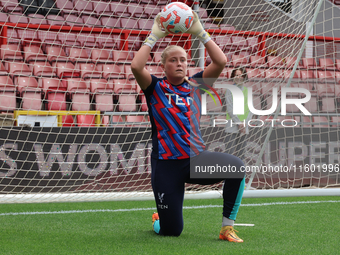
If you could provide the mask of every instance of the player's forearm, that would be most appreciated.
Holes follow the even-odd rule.
[[[217,65],[224,68],[227,63],[227,59],[225,55],[215,42],[212,39],[205,44],[205,47],[210,57],[212,62]]]
[[[151,50],[151,49],[149,46],[145,45],[143,45],[136,54],[133,60],[132,61],[131,66],[131,70],[139,71],[143,70],[149,57]]]

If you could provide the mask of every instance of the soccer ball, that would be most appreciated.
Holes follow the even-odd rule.
[[[194,17],[192,11],[192,9],[187,5],[181,2],[174,2],[167,5],[162,9],[160,19],[160,23],[162,27],[163,27],[165,31],[174,34],[181,33],[185,33],[191,26],[193,22]]]

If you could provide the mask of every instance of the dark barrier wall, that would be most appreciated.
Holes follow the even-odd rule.
[[[89,191],[97,190],[108,191],[124,191],[141,190],[150,190],[150,170],[151,134],[148,128],[32,128],[13,127],[9,129],[2,128],[0,134],[0,193],[30,192]],[[325,184],[339,183],[340,143],[340,131],[336,129],[304,128],[275,128],[272,133],[261,162],[262,166],[272,166],[272,172],[267,168],[266,172],[260,172],[256,174],[256,179],[275,187],[274,181],[285,179],[300,185],[310,185],[321,180]],[[256,129],[252,130],[246,150],[246,154],[248,165],[254,165],[257,159],[267,132],[267,128],[261,128],[262,132]],[[203,135],[206,139],[208,150],[225,151],[225,134],[222,128],[212,128],[203,129]],[[279,169],[280,166],[286,166],[286,169]]]

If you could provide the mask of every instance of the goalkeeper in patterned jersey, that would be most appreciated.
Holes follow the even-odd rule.
[[[151,157],[151,165],[152,169],[151,180],[158,213],[153,214],[153,228],[157,234],[167,236],[179,236],[183,229],[183,217],[182,213],[185,187],[185,183],[208,185],[224,181],[223,190],[223,210],[222,227],[218,238],[234,242],[244,242],[237,236],[233,227],[241,201],[245,183],[244,174],[239,171],[238,177],[228,178],[224,180],[218,179],[196,179],[190,178],[190,168],[197,166],[207,166],[208,162],[222,166],[232,166],[239,170],[244,164],[238,157],[224,153],[206,151],[199,127],[201,108],[201,86],[208,89],[219,76],[226,64],[226,57],[217,45],[211,40],[210,36],[203,28],[195,12],[193,26],[187,32],[198,37],[205,47],[212,61],[205,69],[189,78],[186,77],[187,67],[187,58],[185,50],[178,46],[168,46],[162,54],[161,61],[166,77],[158,78],[149,73],[144,67],[152,49],[158,39],[168,35],[160,29],[158,14],[155,20],[151,33],[133,59],[131,66],[132,71],[138,83],[146,97],[152,129],[152,141],[153,147]],[[199,85],[196,81],[204,81]]]

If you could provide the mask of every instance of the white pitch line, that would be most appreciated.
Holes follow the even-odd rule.
[[[111,212],[121,212],[144,211],[153,211],[157,210],[154,207],[150,208],[141,208],[119,209],[103,209],[83,210],[79,210],[57,211],[47,211],[25,212],[16,212],[0,213],[0,216],[6,216],[29,215],[37,215],[60,214],[83,213]],[[330,203],[340,203],[340,200],[329,200],[325,201],[306,201],[284,202],[261,203],[257,204],[241,204],[242,207],[263,206],[280,205],[284,205],[307,204]],[[200,206],[184,206],[183,209],[195,209],[216,208],[220,208],[223,206],[221,205],[204,205]]]

